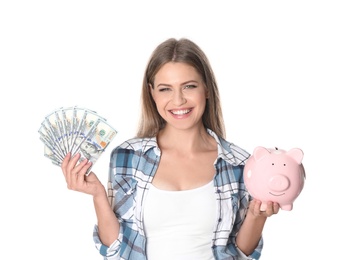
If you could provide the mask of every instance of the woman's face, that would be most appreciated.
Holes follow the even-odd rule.
[[[184,63],[179,63],[169,62],[160,69],[155,76],[154,87],[151,87],[151,93],[159,113],[168,125],[181,129],[187,129],[193,127],[202,125],[202,119],[201,119],[205,109],[207,96],[206,89],[201,77],[194,67]]]

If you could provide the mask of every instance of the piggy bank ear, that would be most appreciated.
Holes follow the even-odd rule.
[[[297,148],[294,148],[290,150],[287,153],[287,155],[294,159],[299,165],[300,163],[301,165],[302,161],[304,154],[302,150]]]
[[[269,155],[270,153],[271,152],[267,149],[263,147],[259,146],[255,148],[253,154],[254,159],[257,161]]]

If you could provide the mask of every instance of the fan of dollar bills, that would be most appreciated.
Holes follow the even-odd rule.
[[[100,116],[94,111],[85,108],[75,107],[60,108],[47,115],[43,121],[38,131],[40,136],[39,139],[44,143],[44,156],[50,159],[54,165],[60,166],[65,156],[70,151],[73,157],[77,152],[81,154],[79,161],[88,160],[94,165],[97,160],[117,134],[117,132],[113,127],[108,124],[106,119]],[[92,165],[88,170],[87,174],[90,172]]]

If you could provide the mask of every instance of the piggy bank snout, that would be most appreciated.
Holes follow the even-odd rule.
[[[285,175],[281,174],[277,174],[275,175],[270,177],[268,181],[268,187],[273,191],[283,191],[287,190],[290,186],[290,179]]]

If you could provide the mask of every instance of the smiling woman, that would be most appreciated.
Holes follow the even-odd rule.
[[[206,56],[197,44],[187,39],[178,39],[171,38],[158,45],[150,58],[144,75],[141,98],[142,102],[142,110],[137,135],[114,148],[111,155],[107,191],[93,172],[84,175],[92,163],[85,160],[77,164],[80,154],[73,157],[69,154],[65,157],[61,167],[69,188],[92,195],[97,218],[97,224],[94,229],[94,242],[101,255],[106,259],[143,259],[156,260],[197,259],[214,260],[237,259],[260,259],[263,243],[262,233],[267,217],[279,212],[278,203],[267,202],[266,211],[260,211],[261,201],[254,199],[249,193],[243,181],[243,168],[249,156],[247,152],[234,144],[225,140],[225,131],[217,84],[212,69]]]
[[[143,117],[140,111],[140,97],[143,76],[149,56],[157,45],[170,37],[187,37],[197,43],[207,55],[217,77],[227,138],[252,153],[256,146],[288,148],[301,146],[305,154],[304,163],[308,174],[303,192],[294,203],[292,212],[281,211],[266,221],[263,234],[264,244],[260,260],[340,259],[338,248],[343,248],[343,239],[331,239],[345,233],[344,219],[337,209],[343,205],[344,175],[341,164],[344,160],[345,134],[344,116],[345,56],[345,4],[343,0],[325,1],[222,1],[176,0],[167,6],[167,2],[158,0],[132,1],[90,1],[80,0],[66,1],[21,1],[0,1],[0,85],[2,92],[1,108],[2,128],[2,149],[1,209],[3,248],[0,253],[0,259],[8,259],[8,252],[16,253],[15,259],[68,259],[101,260],[102,256],[94,247],[91,232],[97,221],[92,200],[99,198],[68,190],[60,169],[43,156],[43,144],[37,138],[37,129],[46,113],[57,108],[77,105],[94,109],[107,118],[120,132],[92,167],[103,185],[107,186],[109,161],[112,149],[137,134],[137,118]],[[140,171],[131,171],[117,166],[116,175],[123,175],[122,184],[116,192],[116,214],[125,233],[133,237],[138,233],[146,235],[135,222],[126,221],[126,216],[131,215],[130,207],[122,210],[120,197],[138,203]],[[204,124],[220,137],[219,124],[210,124],[209,120],[217,120],[218,116],[207,117],[206,113],[218,112],[212,102],[217,100],[209,93],[203,118]],[[184,59],[179,55],[179,60],[192,66],[202,75],[206,89],[212,84],[202,58]],[[150,136],[157,136],[152,121],[164,124],[156,110],[152,110],[144,120]],[[172,61],[165,53],[169,51],[160,49],[162,58],[153,60],[160,64],[150,64],[151,68],[159,70],[161,64]],[[141,151],[149,151],[149,142],[143,149],[134,150],[131,162],[134,168],[145,161],[136,157]],[[237,191],[240,186],[228,173],[227,187]],[[228,235],[228,246],[224,249],[229,260],[236,251],[230,250],[233,238]],[[143,197],[143,210],[147,209],[149,197]],[[217,160],[225,166],[225,156],[221,154]],[[225,205],[237,207],[239,200],[235,200]],[[227,194],[220,190],[217,196],[225,198]],[[194,186],[203,187],[204,180]],[[127,237],[118,237],[122,244]],[[102,242],[107,243],[101,231]],[[183,138],[176,134],[175,141]],[[152,189],[153,185],[147,185],[151,194]],[[170,168],[174,169],[175,165],[172,160]],[[150,70],[148,76],[157,74]],[[182,45],[175,50],[180,53]],[[18,247],[18,236],[22,241]],[[114,253],[115,260],[121,258]],[[180,156],[193,156],[189,153]],[[115,214],[111,209],[108,215]],[[169,206],[167,201],[163,210]]]

